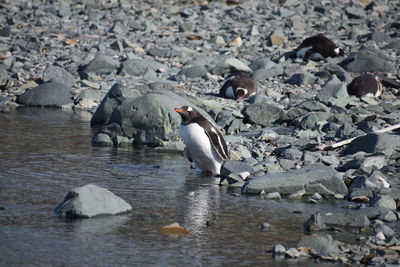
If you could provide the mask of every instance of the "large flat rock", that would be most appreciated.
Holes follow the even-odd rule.
[[[246,183],[242,188],[242,193],[253,194],[259,194],[263,189],[265,193],[276,192],[285,195],[291,194],[300,190],[305,189],[310,185],[314,185],[318,184],[322,185],[329,190],[335,193],[347,194],[348,190],[338,172],[331,168],[321,165],[315,165],[287,172],[275,173],[270,173],[253,179]]]

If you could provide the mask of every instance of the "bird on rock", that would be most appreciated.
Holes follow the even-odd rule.
[[[248,73],[240,71],[232,73],[228,75],[223,84],[220,90],[219,95],[230,99],[235,99],[238,101],[253,95],[257,93],[257,87],[255,82]]]
[[[222,135],[215,125],[201,114],[195,109],[189,106],[182,106],[184,107],[174,109],[181,116],[182,120],[180,128],[180,134],[186,146],[186,154],[189,160],[195,163],[196,170],[200,172],[209,173],[214,176],[220,174],[220,170],[223,162],[229,159],[228,150],[226,143]]]
[[[304,60],[321,60],[328,57],[335,57],[344,55],[344,50],[336,46],[333,42],[322,34],[318,34],[318,35],[310,37],[305,39],[295,51],[295,56]]]

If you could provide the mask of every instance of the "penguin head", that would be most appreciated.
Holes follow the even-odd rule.
[[[240,87],[236,89],[236,98],[238,102],[246,97],[246,96],[248,92],[248,90],[243,88],[240,88]]]
[[[189,106],[183,106],[180,108],[175,108],[175,111],[181,116],[182,120],[182,124],[186,124],[185,125],[190,123],[196,118],[201,116],[199,112],[193,108]]]
[[[334,51],[334,55],[337,56],[344,56],[344,50],[341,48],[335,48]]]

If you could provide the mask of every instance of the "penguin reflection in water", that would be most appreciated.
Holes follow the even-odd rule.
[[[196,110],[189,106],[182,106],[184,107],[174,109],[181,116],[182,120],[180,128],[180,134],[186,146],[186,153],[189,160],[195,163],[196,169],[197,171],[210,174],[214,176],[219,175],[223,162],[229,159],[227,145],[222,135],[215,125]]]

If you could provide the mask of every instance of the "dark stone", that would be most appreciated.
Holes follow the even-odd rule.
[[[250,165],[244,162],[229,160],[227,161],[225,161],[221,168],[221,174],[219,174],[223,177],[227,177],[231,174],[237,174],[243,172],[248,172],[251,174],[255,173],[254,172],[254,168]]]
[[[351,55],[341,62],[340,65],[345,69],[350,72],[364,73],[365,72],[394,72],[396,69],[390,57],[382,51],[373,48],[367,47],[352,55]]]
[[[94,59],[87,64],[84,69],[84,71],[90,73],[103,74],[107,74],[112,72],[117,69],[116,68],[118,64],[118,62],[114,61],[111,57],[101,54],[97,54]]]
[[[285,172],[275,173],[269,173],[263,176],[253,178],[244,185],[242,189],[242,193],[255,194],[259,194],[263,189],[265,193],[278,192],[281,194],[288,195],[299,191],[305,189],[307,185],[312,184],[319,183],[325,186],[329,190],[335,193],[347,194],[347,188],[340,176],[334,169],[320,165],[314,165]]]
[[[268,126],[282,118],[284,111],[278,107],[275,106],[270,104],[264,103],[254,103],[256,104],[251,104],[246,107],[243,113],[250,122],[261,125],[262,126]]]
[[[45,69],[43,73],[42,78],[44,82],[53,81],[58,82],[64,84],[68,86],[72,86],[74,84],[75,80],[75,79],[72,74],[60,67],[54,65],[48,64]]]
[[[102,124],[106,122],[110,117],[114,108],[122,104],[125,99],[130,98],[137,97],[141,94],[139,92],[133,89],[130,89],[123,85],[116,82],[111,88],[106,95],[96,110],[91,119],[91,125]]]
[[[52,107],[61,107],[65,105],[71,104],[73,103],[72,98],[72,92],[70,87],[64,84],[56,82],[47,82],[49,83],[42,84],[29,90],[22,94],[18,96],[16,102],[23,105],[29,106]]]
[[[358,137],[351,142],[344,151],[344,155],[350,154],[354,154],[358,152],[363,151],[367,153],[373,153],[382,152],[389,156],[390,156],[399,145],[399,137],[387,134],[382,134],[370,133],[363,136]]]
[[[324,230],[327,228],[325,223],[320,213],[314,213],[316,214],[312,214],[310,218],[304,223],[304,230],[308,232],[312,232]]]

